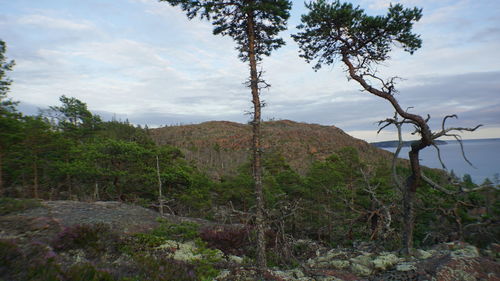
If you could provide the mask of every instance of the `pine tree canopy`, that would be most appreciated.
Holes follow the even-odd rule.
[[[213,33],[216,35],[230,36],[236,41],[240,59],[244,62],[248,61],[248,29],[249,17],[253,22],[253,27],[255,34],[256,52],[256,58],[259,62],[263,56],[269,56],[271,52],[285,44],[284,40],[277,36],[279,32],[285,30],[291,7],[291,2],[287,0],[256,0],[256,1],[244,0],[159,0],[162,2],[167,2],[173,6],[180,6],[190,20],[196,17],[210,21],[214,26]]]
[[[319,0],[305,4],[309,10],[308,14],[302,15],[302,24],[296,27],[301,31],[297,34],[292,36],[301,49],[301,56],[308,62],[316,60],[314,69],[318,70],[324,64],[331,64],[345,56],[349,59],[353,58],[360,60],[358,66],[365,67],[384,61],[390,58],[388,54],[394,45],[398,45],[411,54],[421,47],[422,43],[420,36],[412,32],[413,24],[422,18],[422,9],[416,8],[404,8],[401,4],[391,5],[386,16],[369,16],[358,6],[338,1]]]

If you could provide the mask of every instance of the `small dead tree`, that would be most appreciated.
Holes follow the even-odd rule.
[[[419,156],[421,150],[430,146],[438,147],[435,142],[439,137],[450,136],[461,140],[457,132],[468,131],[475,131],[480,125],[473,128],[445,128],[445,122],[456,115],[447,116],[443,119],[441,131],[432,131],[428,125],[429,115],[425,118],[417,114],[410,113],[401,106],[395,96],[397,92],[395,85],[399,77],[392,77],[385,80],[378,75],[376,66],[389,59],[389,53],[395,45],[400,46],[406,51],[412,54],[421,47],[422,42],[419,35],[413,33],[412,28],[414,23],[420,20],[423,10],[416,8],[404,8],[399,4],[390,6],[386,16],[368,16],[362,9],[351,4],[338,1],[317,0],[306,5],[309,10],[308,14],[302,16],[302,24],[297,27],[301,31],[293,37],[301,49],[301,55],[307,62],[316,61],[314,69],[319,70],[323,64],[330,65],[337,61],[341,61],[345,65],[348,78],[357,82],[365,92],[383,99],[390,103],[396,112],[396,116],[400,116],[403,120],[399,121],[386,120],[384,127],[393,124],[409,124],[415,128],[415,134],[420,137],[411,144],[409,155],[411,174],[404,183],[403,194],[403,213],[404,219],[403,242],[403,253],[409,253],[413,246],[414,212],[413,207],[416,190],[422,183],[422,174]]]

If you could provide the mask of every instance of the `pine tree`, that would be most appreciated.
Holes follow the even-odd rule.
[[[6,56],[6,43],[0,39],[0,129],[0,196],[4,195],[3,162],[4,156],[9,146],[10,146],[20,139],[21,125],[20,119],[21,115],[16,108],[17,102],[12,101],[7,95],[9,91],[12,80],[7,77],[7,72],[12,70],[15,63],[13,60],[9,61]]]
[[[301,31],[293,37],[300,47],[302,57],[308,62],[317,61],[313,68],[318,71],[323,64],[330,65],[338,61],[343,63],[350,78],[355,81],[368,93],[388,101],[396,112],[395,118],[381,121],[382,129],[390,125],[396,125],[400,131],[402,124],[411,124],[416,130],[420,138],[412,143],[409,155],[411,170],[411,174],[406,180],[403,188],[403,211],[404,215],[403,251],[408,253],[413,246],[414,213],[413,206],[417,188],[422,184],[422,173],[419,157],[420,150],[430,146],[436,146],[435,140],[443,136],[451,136],[460,140],[459,136],[452,131],[475,131],[479,126],[472,128],[445,128],[446,120],[457,115],[446,116],[442,122],[442,130],[433,132],[427,122],[430,117],[426,118],[409,112],[400,105],[394,94],[397,93],[395,82],[398,77],[386,79],[381,78],[377,72],[377,65],[386,61],[390,58],[389,53],[394,46],[400,46],[406,51],[412,54],[421,47],[422,43],[420,36],[412,32],[413,24],[421,19],[423,9],[415,8],[404,8],[401,4],[391,5],[386,15],[382,16],[375,16],[367,15],[364,10],[349,3],[342,3],[338,1],[317,0],[306,5],[310,12],[302,16],[302,24],[297,27]]]
[[[232,37],[237,44],[236,48],[239,52],[239,58],[244,62],[248,62],[250,70],[249,86],[251,91],[254,110],[252,123],[253,127],[252,152],[253,160],[253,176],[255,183],[256,204],[257,250],[257,265],[261,271],[266,268],[264,206],[261,156],[262,152],[261,141],[261,103],[259,93],[261,85],[267,85],[262,79],[257,69],[257,64],[262,61],[263,56],[269,56],[271,52],[285,44],[284,40],[278,37],[279,32],[285,30],[291,7],[291,2],[286,0],[179,0],[159,0],[167,2],[173,6],[180,6],[182,10],[186,12],[188,18],[192,19],[198,16],[202,19],[209,20],[214,26],[213,33]]]

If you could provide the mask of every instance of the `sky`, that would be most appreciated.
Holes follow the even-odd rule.
[[[251,102],[250,90],[243,85],[249,74],[248,66],[239,60],[232,38],[212,35],[211,23],[197,19],[189,21],[180,9],[155,0],[0,0],[0,38],[8,44],[7,56],[17,62],[9,77],[14,80],[9,95],[20,102],[19,109],[28,114],[36,114],[38,109],[59,104],[59,96],[64,95],[77,98],[88,104],[89,109],[107,119],[114,118],[152,127],[180,124],[190,124],[213,120],[225,120],[244,123],[250,120]],[[423,40],[423,47],[412,55],[397,49],[391,54],[391,59],[378,68],[382,77],[402,77],[397,86],[399,103],[413,113],[431,117],[430,127],[439,131],[442,117],[457,113],[458,119],[450,120],[449,125],[455,127],[472,127],[480,123],[484,126],[474,133],[463,133],[464,139],[500,138],[500,0],[400,0],[391,2],[423,8],[423,18],[413,27]],[[377,135],[377,122],[393,116],[393,110],[386,101],[361,91],[357,83],[348,80],[341,62],[315,72],[298,54],[298,46],[289,35],[296,33],[301,14],[306,12],[303,1],[293,1],[289,29],[281,34],[287,44],[264,59],[261,68],[271,88],[262,91],[262,98],[267,106],[263,110],[263,120],[289,119],[294,121],[337,126],[355,137],[370,141],[396,139],[395,131],[390,127]],[[372,15],[385,14],[390,1],[376,0],[350,1]],[[404,138],[412,138],[407,131]]]

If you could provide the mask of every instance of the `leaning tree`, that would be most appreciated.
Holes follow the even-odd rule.
[[[196,17],[210,21],[214,27],[213,31],[214,35],[230,36],[237,44],[236,48],[239,53],[239,58],[244,62],[249,62],[250,76],[247,84],[251,90],[253,107],[254,108],[252,125],[253,129],[252,150],[253,177],[255,182],[257,242],[257,265],[262,271],[266,266],[265,243],[264,210],[261,157],[262,152],[261,143],[261,103],[259,94],[261,88],[270,86],[261,77],[262,71],[257,70],[258,63],[262,61],[263,56],[269,56],[271,52],[285,44],[284,40],[277,36],[279,32],[285,30],[291,7],[291,2],[287,0],[160,0],[181,8],[190,20]]]
[[[315,61],[314,69],[319,70],[323,64],[330,65],[340,61],[344,64],[349,78],[358,82],[364,91],[381,98],[390,103],[400,118],[388,119],[383,122],[383,128],[391,124],[397,125],[408,124],[414,126],[416,134],[420,137],[416,141],[412,142],[409,154],[411,173],[403,184],[403,217],[404,221],[403,238],[403,252],[408,253],[413,246],[414,213],[413,206],[416,191],[423,181],[428,182],[428,178],[422,175],[421,166],[419,160],[419,152],[426,147],[433,146],[437,148],[435,140],[444,136],[451,136],[461,140],[455,131],[475,131],[479,126],[472,128],[446,128],[445,123],[448,118],[457,116],[453,115],[445,117],[442,122],[442,127],[437,131],[431,130],[428,123],[430,116],[424,117],[409,112],[402,107],[396,98],[397,91],[395,85],[397,77],[383,79],[377,72],[377,65],[389,59],[389,54],[394,46],[399,46],[411,54],[421,47],[422,42],[419,36],[412,32],[413,24],[421,19],[422,10],[417,8],[405,8],[399,4],[389,6],[387,15],[381,16],[369,16],[362,9],[349,3],[343,3],[336,1],[318,0],[307,4],[308,13],[302,16],[302,24],[298,25],[299,32],[293,37],[300,47],[300,55],[308,62]]]

